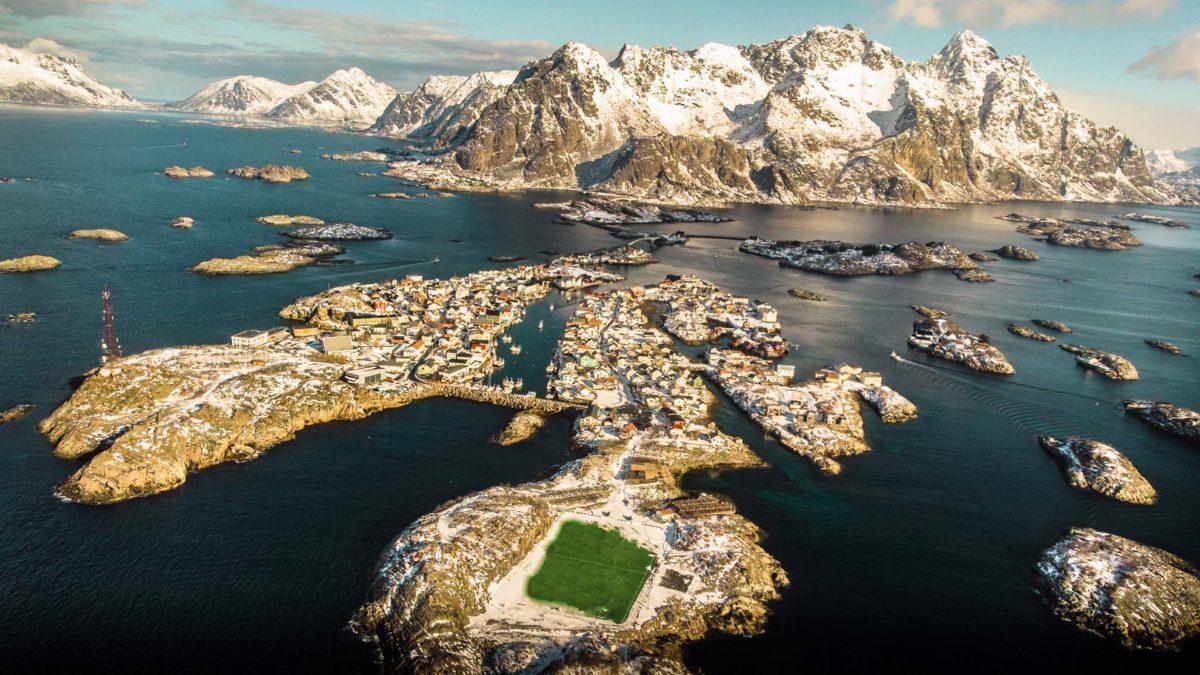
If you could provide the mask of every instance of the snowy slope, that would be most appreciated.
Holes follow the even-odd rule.
[[[315,88],[318,84],[310,81],[294,85],[290,85],[267,78],[242,75],[211,83],[188,98],[171,104],[167,107],[196,112],[238,115],[254,115],[263,114],[271,110],[287,99]]]
[[[102,84],[86,70],[80,61],[70,57],[34,52],[28,50],[0,44],[0,101],[37,104],[72,105],[106,107],[139,108],[143,106],[126,92]]]
[[[268,112],[266,116],[301,121],[326,122],[374,122],[384,111],[398,93],[391,87],[373,79],[359,68],[351,68],[334,72],[313,88],[289,97]]]

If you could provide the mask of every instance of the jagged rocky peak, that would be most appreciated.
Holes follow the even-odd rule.
[[[371,128],[371,132],[392,136],[408,136],[434,139],[436,144],[451,141],[478,117],[479,112],[502,94],[504,87],[511,85],[517,74],[516,70],[478,72],[468,76],[431,76],[414,91],[399,93]],[[444,136],[446,141],[436,141]]]
[[[852,25],[841,28],[821,25],[803,33],[760,45],[750,45],[739,48],[768,82],[777,83],[804,77],[815,71],[841,70],[851,64],[859,64],[872,70],[897,69],[903,67],[903,62],[887,47],[868,38],[863,30]]]
[[[268,78],[246,75],[240,75],[212,83],[186,99],[173,103],[169,107],[184,110],[223,114],[241,114],[254,115],[268,112],[290,97],[308,91],[317,86],[316,82],[309,81],[294,85],[290,85]]]
[[[267,114],[272,117],[331,122],[348,121],[376,121],[395,97],[397,92],[390,86],[375,80],[358,67],[336,70],[315,87],[286,99]]]
[[[0,43],[0,101],[33,104],[70,105],[106,107],[139,108],[144,106],[123,90],[107,86],[98,81],[85,67],[81,61],[71,56],[37,52]]]
[[[684,51],[666,47],[643,48],[635,45],[625,45],[612,65],[622,77],[645,101],[650,110],[669,132],[676,134],[712,135],[733,130],[737,119],[746,115],[770,88],[746,57],[736,48],[709,42],[696,50]]]

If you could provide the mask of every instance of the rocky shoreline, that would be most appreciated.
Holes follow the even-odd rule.
[[[1127,400],[1123,402],[1126,412],[1163,431],[1173,434],[1200,446],[1200,412],[1179,406],[1163,401],[1155,402],[1144,400]]]
[[[1178,648],[1200,630],[1200,573],[1191,565],[1173,554],[1115,535],[1086,528],[1076,528],[1045,551],[1035,565],[1042,594],[1057,616],[1079,628],[1113,640],[1130,649],[1170,650]]]
[[[1058,459],[1069,483],[1075,487],[1091,490],[1116,500],[1138,505],[1153,505],[1157,500],[1157,492],[1128,459],[1125,455],[1110,445],[1094,440],[1072,437],[1063,440],[1049,436],[1038,436],[1038,441],[1042,448]]]

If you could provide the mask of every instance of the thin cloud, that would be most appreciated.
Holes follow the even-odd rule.
[[[7,14],[27,18],[40,18],[50,16],[68,16],[91,15],[103,13],[115,8],[137,8],[146,6],[149,0],[0,0],[0,15]]]
[[[1200,83],[1200,28],[1178,38],[1164,46],[1155,46],[1143,57],[1129,66],[1128,73],[1146,73],[1160,80],[1189,80]]]
[[[473,64],[483,68],[512,68],[551,52],[556,45],[542,41],[498,41],[463,35],[449,30],[446,24],[439,22],[386,19],[371,15],[310,8],[286,8],[255,0],[227,0],[226,4],[239,20],[260,23],[313,36],[325,50],[346,51],[347,46],[353,46],[353,52],[370,58],[383,59],[399,64],[405,61]]]
[[[1178,0],[891,0],[887,10],[888,18],[895,23],[906,23],[923,28],[938,28],[950,22],[975,26],[996,26],[1007,28],[1046,23],[1081,24],[1115,23],[1139,18],[1156,19],[1176,6]]]

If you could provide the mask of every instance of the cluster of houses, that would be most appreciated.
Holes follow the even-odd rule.
[[[781,333],[777,310],[770,305],[725,292],[713,283],[690,276],[672,276],[649,291],[648,298],[662,305],[666,318],[663,326],[673,335],[687,343],[696,344],[727,339],[732,347],[765,358],[778,358],[787,353],[788,345]]]
[[[564,401],[594,405],[593,412],[580,420],[580,432],[587,439],[598,441],[617,441],[629,438],[643,430],[664,430],[669,438],[706,440],[713,431],[706,421],[712,399],[699,374],[688,359],[674,350],[671,339],[651,325],[641,308],[647,292],[643,286],[600,294],[590,293],[583,298],[568,323],[554,358],[549,386],[550,395]]]
[[[465,383],[480,381],[503,363],[496,353],[496,340],[503,332],[523,318],[528,303],[546,296],[550,283],[564,276],[563,270],[541,266],[526,266],[487,271],[443,280],[428,280],[418,274],[374,284],[355,284],[334,289],[300,302],[312,302],[309,324],[288,329],[247,330],[230,337],[233,346],[257,348],[280,343],[279,348],[308,349],[347,364],[344,378],[351,383],[367,386],[401,380]],[[572,272],[569,276],[589,279],[586,273]]]
[[[811,383],[792,385],[794,367],[773,364],[769,361],[732,350],[713,349],[707,356],[711,376],[733,400],[763,426],[772,431],[798,433],[812,425],[823,425],[836,428],[855,426],[859,418],[856,408],[848,404],[843,392],[883,387],[880,373],[843,363],[817,370]]]

